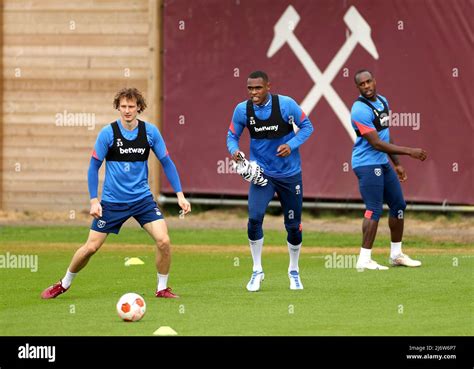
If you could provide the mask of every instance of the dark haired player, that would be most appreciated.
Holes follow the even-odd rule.
[[[364,69],[357,72],[354,77],[355,83],[360,95],[353,105],[351,112],[351,122],[357,136],[352,153],[352,167],[359,180],[359,189],[366,207],[363,224],[363,241],[358,260],[356,265],[357,269],[385,270],[389,267],[380,265],[371,258],[371,252],[377,231],[379,219],[382,213],[383,203],[386,202],[390,209],[389,220],[389,226],[391,234],[391,249],[389,263],[393,266],[401,266],[416,267],[421,265],[421,261],[413,260],[407,255],[402,253],[402,241],[404,222],[404,213],[406,206],[400,183],[408,179],[405,169],[401,166],[397,155],[405,155],[424,161],[427,156],[426,151],[420,148],[411,148],[394,145],[389,130],[389,106],[386,98],[376,93],[376,82],[371,72]],[[394,170],[389,163],[388,155],[394,164]]]
[[[285,227],[287,231],[287,242],[290,259],[288,274],[290,282],[290,289],[297,290],[304,289],[300,278],[298,262],[302,243],[302,228],[301,221],[303,190],[300,155],[298,149],[309,137],[313,131],[312,124],[298,105],[292,98],[281,95],[273,95],[269,93],[270,83],[267,74],[261,71],[257,71],[250,74],[247,81],[247,87],[250,99],[242,102],[236,106],[227,136],[227,146],[229,152],[237,162],[241,160],[242,154],[239,148],[239,139],[246,126],[250,132],[250,160],[256,162],[264,171],[263,175],[259,172],[250,185],[248,200],[249,219],[248,224],[248,236],[253,262],[253,270],[250,280],[247,285],[247,290],[253,292],[258,291],[264,276],[261,259],[264,240],[262,224],[267,207],[276,192],[283,209]],[[293,123],[299,128],[299,132],[295,134],[293,127]]]

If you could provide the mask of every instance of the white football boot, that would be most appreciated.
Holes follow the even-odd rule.
[[[380,265],[375,261],[371,259],[365,261],[361,261],[360,258],[357,262],[356,267],[357,270],[362,270],[366,269],[371,270],[388,270],[389,268],[385,266]]]
[[[301,290],[303,289],[303,285],[300,278],[299,273],[298,271],[290,271],[288,275],[289,276],[290,284],[290,289],[293,290]]]
[[[258,271],[254,271],[252,274],[251,278],[246,287],[248,291],[252,292],[256,292],[259,291],[261,282],[264,280],[264,275],[263,271],[259,272]]]
[[[417,267],[421,266],[422,263],[420,261],[411,259],[408,255],[402,253],[394,257],[389,259],[389,264],[392,266],[402,266],[413,267]]]

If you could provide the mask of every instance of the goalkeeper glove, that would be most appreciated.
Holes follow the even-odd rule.
[[[269,180],[263,177],[264,170],[254,161],[251,162],[247,160],[242,152],[238,152],[238,158],[236,164],[234,161],[234,167],[237,173],[242,176],[245,180],[259,186],[266,186]]]

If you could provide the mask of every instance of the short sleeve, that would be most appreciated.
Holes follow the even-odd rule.
[[[146,129],[149,140],[150,145],[155,154],[159,160],[163,159],[164,157],[168,155],[168,152],[163,138],[157,127],[150,123],[146,123]]]
[[[111,125],[107,125],[100,131],[95,143],[93,152],[91,156],[100,161],[103,161],[107,155],[109,148],[113,141],[113,131]]]
[[[356,101],[353,106],[351,113],[351,119],[354,127],[363,135],[375,130],[375,127],[372,122],[373,120],[373,113],[371,109],[366,104]]]

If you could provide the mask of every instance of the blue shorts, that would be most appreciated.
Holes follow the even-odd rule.
[[[263,221],[265,213],[269,203],[273,198],[276,193],[281,204],[284,215],[285,225],[290,226],[295,226],[300,227],[301,221],[303,193],[302,175],[301,172],[293,176],[282,178],[264,177],[268,179],[268,184],[264,187],[253,184],[250,185],[249,195],[248,200],[249,218],[258,221]]]
[[[361,195],[366,207],[365,218],[379,220],[383,209],[383,203],[386,202],[390,209],[390,216],[402,219],[406,205],[399,180],[395,172],[389,163],[376,165],[361,166],[353,169],[359,180],[359,188]]]
[[[118,234],[123,223],[131,217],[134,217],[142,227],[147,223],[164,218],[161,211],[154,200],[152,194],[138,201],[129,203],[112,203],[103,201],[101,202],[102,210],[102,218],[92,220],[91,230],[103,233],[113,233]]]

